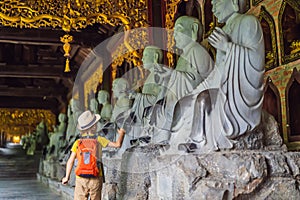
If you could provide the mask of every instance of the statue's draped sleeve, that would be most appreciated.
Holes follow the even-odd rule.
[[[228,34],[231,38],[225,57],[223,57],[223,61],[218,63],[224,63],[218,67],[220,67],[221,75],[220,86],[215,106],[211,114],[213,118],[217,123],[213,125],[213,134],[215,134],[214,143],[221,146],[227,142],[222,141],[221,144],[216,140],[221,140],[225,136],[228,138],[234,138],[254,129],[260,122],[263,97],[263,85],[264,63],[264,43],[262,30],[259,22],[254,16],[246,15],[238,15],[231,24],[227,24],[229,27]]]

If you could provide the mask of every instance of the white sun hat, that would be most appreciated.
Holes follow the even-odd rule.
[[[100,116],[99,114],[95,114],[93,113],[89,110],[88,110],[84,112],[79,116],[78,121],[77,128],[82,131],[85,130],[89,129],[90,128],[100,120]]]

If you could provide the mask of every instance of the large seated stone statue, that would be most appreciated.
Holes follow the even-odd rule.
[[[155,127],[159,129],[153,137],[153,143],[164,143],[169,141],[170,137],[170,132],[174,123],[180,118],[180,114],[174,115],[175,106],[179,100],[192,92],[202,81],[208,77],[213,68],[214,63],[207,51],[197,42],[202,34],[202,25],[197,18],[186,16],[182,16],[177,19],[175,23],[174,33],[174,37],[177,47],[183,51],[178,60],[175,70],[169,69],[164,73],[160,72],[161,76],[167,73],[171,73],[167,88],[165,99],[161,108],[156,110],[152,115],[151,120],[151,124]]]
[[[150,114],[152,113],[152,109],[155,103],[156,103],[163,98],[165,92],[166,86],[167,80],[168,82],[168,77],[164,77],[160,76],[160,72],[166,70],[160,64],[163,60],[163,54],[162,50],[155,46],[147,46],[144,50],[142,60],[144,69],[149,70],[150,72],[147,78],[144,83],[141,93],[132,93],[130,98],[134,98],[133,107],[132,105],[131,111],[133,119],[130,133],[134,138],[138,138],[148,136],[148,134],[145,130],[144,132],[143,129],[147,128],[149,121]]]
[[[73,98],[72,98],[69,103],[67,112],[68,122],[66,134],[66,140],[67,144],[71,144],[70,145],[74,142],[76,137],[79,133],[79,132],[76,127],[76,123],[78,118],[82,111],[81,110],[79,105],[79,101]]]
[[[65,134],[66,130],[66,116],[64,113],[60,113],[58,117],[58,125],[54,127],[54,129],[52,133],[50,133],[50,140],[49,144],[47,148],[47,159],[56,160],[59,158],[59,153],[61,149],[64,145]]]
[[[112,89],[114,97],[117,99],[114,105],[112,113],[111,122],[115,125],[115,129],[117,128],[121,128],[125,129],[127,133],[130,131],[130,124],[126,121],[130,120],[130,110],[132,106],[132,102],[128,95],[129,88],[129,84],[127,80],[124,78],[118,78],[113,81],[112,85]],[[128,134],[125,134],[125,135],[122,146],[118,151],[119,153],[119,157],[130,145],[130,140],[134,138]]]
[[[103,135],[108,139],[110,140],[114,140],[115,134],[115,128],[116,128],[112,122],[111,124],[111,120],[113,108],[110,102],[110,94],[105,90],[100,90],[98,93],[97,100],[100,106],[101,106],[100,115],[101,117],[96,128],[100,130],[99,133]]]
[[[48,132],[47,127],[44,121],[41,121],[36,127],[36,150],[43,150],[43,147],[47,145],[49,142]]]
[[[100,114],[99,105],[99,104],[96,98],[91,98],[89,104],[89,108],[92,112],[96,114]],[[100,123],[101,122],[96,123],[98,124],[97,127],[97,132],[98,132],[100,131],[102,127]]]
[[[109,93],[105,90],[100,90],[98,93],[97,99],[99,104],[102,106],[100,113],[101,118],[100,121],[103,124],[107,124],[105,123],[110,122],[112,115],[112,106],[110,102],[110,97]]]
[[[34,134],[30,134],[28,137],[28,145],[26,153],[28,155],[33,155],[35,154],[36,146],[36,135]]]
[[[69,103],[67,111],[67,116],[68,120],[67,125],[65,140],[64,139],[63,144],[60,149],[59,156],[59,160],[62,165],[66,164],[68,158],[71,151],[70,150],[74,142],[79,135],[79,132],[77,128],[76,127],[76,123],[77,119],[81,113],[82,112],[80,109],[79,105],[79,101],[73,98],[72,98]]]
[[[130,109],[131,109],[132,103],[132,102],[129,98],[128,93],[129,89],[129,85],[128,81],[124,78],[118,78],[114,80],[112,84],[112,89],[114,97],[117,99],[114,105],[111,118],[111,121],[115,123],[120,127],[118,128],[124,128],[122,127],[126,125],[124,121],[128,118]]]
[[[257,18],[253,16],[239,13],[242,7],[244,1],[228,0],[214,0],[212,2],[214,15],[218,18],[218,22],[226,24],[222,29],[217,27],[215,29],[208,39],[209,43],[217,49],[215,68],[211,76],[193,92],[199,93],[195,106],[195,113],[198,113],[194,116],[193,127],[190,137],[190,141],[185,144],[180,145],[179,148],[189,151],[200,148],[202,152],[229,148],[233,148],[233,139],[255,129],[261,121],[261,111],[263,99],[264,50],[264,44],[262,28]]]
[[[98,101],[97,100],[96,98],[91,98],[89,105],[90,110],[94,113],[96,114],[100,114]]]

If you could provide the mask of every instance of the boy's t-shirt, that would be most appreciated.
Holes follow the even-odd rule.
[[[107,147],[108,143],[109,145],[110,140],[109,140],[104,137],[98,136],[97,139],[98,142],[101,146],[99,149],[99,153],[101,153],[98,155],[102,155],[102,149],[101,147]],[[78,143],[80,139],[77,139],[74,143],[71,149],[72,152],[76,153],[78,148]],[[99,172],[99,176],[102,176],[102,171],[100,168]],[[77,177],[79,177],[78,175]]]

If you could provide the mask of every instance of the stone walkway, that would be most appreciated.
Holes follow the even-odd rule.
[[[38,181],[36,175],[38,168],[38,159],[34,156],[27,156],[23,150],[20,145],[9,145],[9,144],[5,147],[1,147],[0,150],[0,200],[62,200],[61,195],[55,193],[55,191],[51,189],[41,182]]]
[[[36,180],[37,179],[19,179],[13,178],[15,179],[4,179],[0,180],[0,200],[62,200],[63,198],[59,195],[55,193],[49,188]]]

